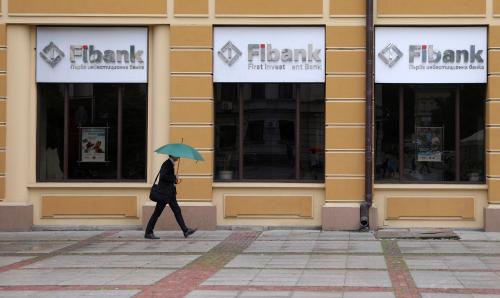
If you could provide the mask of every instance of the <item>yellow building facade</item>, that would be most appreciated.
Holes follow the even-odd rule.
[[[197,163],[182,159],[179,174],[183,181],[178,186],[178,198],[188,225],[208,229],[233,226],[262,226],[322,228],[332,230],[358,230],[360,223],[360,204],[364,202],[366,170],[373,172],[373,204],[370,210],[370,227],[448,227],[500,231],[500,90],[500,0],[374,0],[374,27],[487,27],[488,53],[486,96],[483,102],[485,112],[483,181],[472,183],[437,182],[431,183],[377,180],[377,156],[371,169],[365,169],[366,60],[366,0],[150,0],[146,1],[118,0],[85,1],[67,0],[2,0],[0,24],[0,230],[28,230],[34,228],[65,228],[79,226],[144,227],[155,205],[147,196],[164,157],[153,152],[163,144],[182,142],[197,148],[206,161]],[[324,135],[322,177],[318,181],[238,180],[226,181],[219,179],[217,166],[216,93],[213,62],[220,49],[214,47],[214,29],[218,27],[319,27],[325,29],[324,94]],[[37,78],[37,62],[40,58],[37,42],[37,30],[44,27],[81,28],[147,28],[147,69],[143,167],[145,175],[143,179],[71,179],[40,180],[40,112],[42,88]],[[175,228],[172,215],[168,213],[160,218],[159,228]],[[373,156],[376,150],[375,119]]]

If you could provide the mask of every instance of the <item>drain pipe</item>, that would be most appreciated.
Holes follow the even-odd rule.
[[[366,0],[366,82],[366,98],[365,121],[365,200],[360,207],[360,230],[369,231],[369,211],[372,204],[372,197],[373,193],[372,188],[372,183],[373,179],[372,168],[373,161],[372,154],[373,132],[372,121],[373,123],[373,105],[374,83],[373,79],[374,73],[374,37],[373,0]]]

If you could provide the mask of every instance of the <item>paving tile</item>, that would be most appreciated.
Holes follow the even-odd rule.
[[[102,297],[125,298],[132,297],[137,294],[140,290],[109,290],[87,291],[82,291],[78,290],[76,291],[8,291],[0,292],[0,297],[5,298],[30,298],[34,297],[41,298],[75,298]]]
[[[423,293],[421,294],[422,298],[500,298],[500,295],[491,295],[471,294],[451,294],[433,293]]]
[[[291,286],[296,285],[303,272],[302,270],[290,269],[285,270],[271,269],[263,269],[250,281],[249,285],[266,285],[287,286]]]
[[[307,264],[307,268],[312,269],[346,269],[348,256],[346,255],[311,255]]]
[[[348,249],[349,245],[349,241],[317,241],[314,246],[313,250],[314,252],[325,253],[346,253]]]
[[[500,257],[494,257],[484,256],[480,256],[479,258],[485,265],[488,269],[493,270],[500,270]]]
[[[216,241],[154,241],[148,240],[150,241],[121,242],[123,241],[103,241],[95,242],[75,250],[72,252],[81,253],[169,253],[173,252],[180,253],[201,253],[206,252],[216,246],[220,242]]]
[[[305,270],[296,285],[305,286],[344,286],[345,282],[346,274],[346,270]]]
[[[340,298],[344,297],[342,292],[312,292],[296,291],[298,292],[293,292],[291,298]]]
[[[241,293],[238,291],[221,291],[201,290],[195,290],[197,291],[193,291],[186,296],[184,297],[189,298],[236,298]]]
[[[257,275],[262,269],[222,269],[202,283],[202,285],[248,285]]]
[[[415,283],[418,288],[464,288],[461,282],[454,276],[452,272],[427,271],[410,271]]]
[[[462,283],[465,288],[468,288],[500,289],[500,276],[492,272],[454,272],[454,274],[458,280]]]
[[[416,253],[424,253],[428,254],[433,253],[433,249],[428,241],[416,241],[402,240],[398,240],[397,243],[401,252],[401,253],[405,254]]]
[[[66,269],[23,269],[19,270],[14,270],[0,273],[0,285],[6,286],[7,285],[148,285],[153,283],[170,274],[174,270],[156,269]]]
[[[484,233],[486,237],[487,237],[489,241],[500,241],[500,232],[488,232]]]
[[[221,230],[219,231],[198,231],[194,234],[187,238],[184,237],[181,231],[155,231],[155,235],[159,236],[161,241],[191,241],[195,240],[216,241],[221,241],[227,238],[232,232],[230,231]],[[103,239],[104,240],[144,240],[144,231],[121,231],[117,233]]]
[[[493,254],[500,254],[500,247],[499,243],[493,242],[462,242],[463,245],[472,253]]]
[[[0,242],[0,253],[14,253],[29,254],[50,253],[54,251],[58,250],[76,243],[77,242],[63,241],[15,241],[11,242]]]
[[[373,232],[350,232],[350,236],[349,240],[373,240],[373,241],[377,240]]]
[[[26,256],[27,257],[21,256],[0,256],[0,267],[6,266],[12,264],[25,260],[33,258],[34,257]]]
[[[348,241],[350,238],[350,232],[332,231],[322,231],[319,236],[318,240],[339,240]]]
[[[389,275],[387,271],[375,271],[358,270],[354,271],[347,271],[346,274],[345,286],[360,287],[391,287],[391,281]]]
[[[36,231],[34,232],[0,232],[0,241],[77,241],[86,239],[103,233],[102,231]]]
[[[257,297],[264,298],[268,297],[271,298],[286,298],[290,297],[291,293],[292,292],[284,291],[242,291],[238,297],[239,298],[259,298]]]
[[[351,269],[387,269],[386,261],[385,260],[384,256],[367,256],[357,255],[355,256],[351,255],[347,257],[347,261],[346,268]]]
[[[356,298],[360,297],[379,298],[392,298],[397,297],[391,292],[345,292],[343,298]]]
[[[440,269],[463,270],[478,270],[489,269],[480,258],[475,256],[405,256],[404,258],[407,264],[410,269]]]
[[[226,263],[225,268],[265,268],[266,266],[273,257],[272,255],[246,255],[242,254],[237,256],[227,264]]]
[[[379,241],[350,241],[348,247],[349,254],[350,253],[381,253],[383,252],[382,247]]]
[[[110,268],[181,268],[200,256],[201,255],[140,255],[131,257],[127,255],[95,256],[89,255],[63,255],[53,257],[37,262],[23,268],[100,268],[98,267]]]
[[[476,231],[454,231],[460,238],[460,240],[465,241],[484,241],[489,240],[487,235],[485,234],[487,233]]]

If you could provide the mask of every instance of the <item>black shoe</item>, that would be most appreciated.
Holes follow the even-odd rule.
[[[190,235],[194,234],[197,230],[196,228],[194,229],[192,229],[188,228],[187,230],[183,232],[185,238],[186,238]]]
[[[159,239],[161,238],[157,236],[153,233],[146,233],[144,237],[147,239]]]

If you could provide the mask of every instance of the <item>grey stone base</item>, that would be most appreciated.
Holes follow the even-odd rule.
[[[360,229],[360,208],[359,204],[326,204],[322,208],[322,230],[341,231],[356,231]],[[372,206],[369,212],[369,224],[371,230],[376,230],[378,220],[377,211],[376,207]]]
[[[182,215],[187,226],[191,228],[197,228],[201,230],[216,230],[216,206],[211,206],[181,205]],[[172,211],[168,205],[167,205],[157,222],[154,230],[180,230]],[[155,206],[144,205],[142,212],[142,223],[143,229],[145,229],[152,213],[153,213]]]
[[[0,231],[31,231],[33,224],[33,205],[28,205],[0,204]]]
[[[491,205],[486,208],[485,209],[485,232],[500,232],[500,206],[492,205]]]

